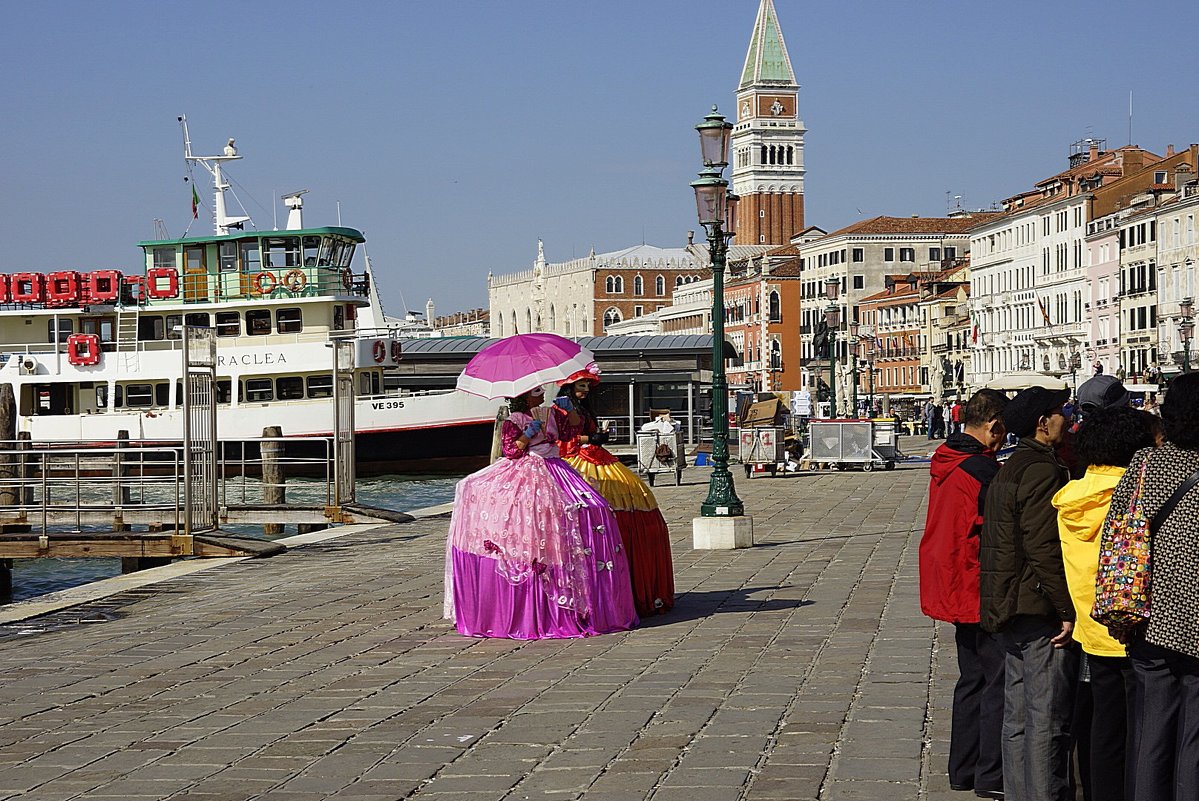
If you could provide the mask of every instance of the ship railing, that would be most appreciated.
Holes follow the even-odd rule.
[[[184,443],[130,440],[120,444],[94,445],[84,442],[0,441],[0,526],[20,526],[42,532],[122,530],[130,527],[182,531],[184,512]],[[224,521],[270,521],[269,509],[281,506],[312,508],[318,518],[336,502],[332,437],[289,437],[285,438],[252,438],[217,442],[216,479],[217,501]],[[264,458],[264,443],[283,444],[282,452]]]

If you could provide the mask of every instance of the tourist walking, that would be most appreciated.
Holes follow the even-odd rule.
[[[932,456],[926,523],[919,550],[921,608],[926,616],[954,624],[959,678],[954,689],[948,767],[950,787],[955,790],[972,790],[982,798],[1003,798],[1001,739],[1004,705],[1004,652],[997,638],[980,626],[979,570],[978,566],[979,536],[984,517],[986,492],[999,467],[994,453],[1007,436],[1002,417],[1008,398],[996,390],[984,389],[976,393],[964,407],[964,430],[939,446]]]
[[[607,502],[559,456],[557,414],[541,405],[545,393],[539,388],[510,399],[510,416],[501,424],[502,459],[458,482],[447,544],[444,612],[462,635],[522,639],[579,637],[629,629],[637,624],[626,557],[615,518]]]
[[[1101,558],[1115,560],[1129,556],[1115,550],[1122,521],[1134,501],[1149,524],[1152,561],[1139,567],[1151,571],[1147,623],[1130,628],[1107,621],[1109,632],[1126,643],[1136,679],[1134,750],[1129,763],[1136,764],[1134,798],[1138,801],[1193,801],[1199,797],[1199,584],[1195,581],[1199,571],[1199,492],[1191,481],[1199,481],[1199,373],[1187,373],[1173,379],[1160,409],[1166,442],[1160,448],[1139,451],[1115,488],[1100,545]]]
[[[983,629],[1000,634],[1005,651],[1005,698],[1002,747],[1004,788],[1007,797],[1024,801],[1070,801],[1072,797],[1069,766],[1072,700],[1077,676],[1078,656],[1072,637],[1075,613],[1066,582],[1052,496],[1069,480],[1067,470],[1054,456],[1054,446],[1061,440],[1068,423],[1062,411],[1070,391],[1032,387],[1019,392],[1004,409],[1005,428],[1020,439],[1015,451],[995,476],[987,493],[980,549],[980,618]]]
[[[1130,720],[1133,712],[1134,676],[1124,645],[1110,637],[1105,627],[1091,619],[1100,551],[1100,533],[1116,486],[1137,451],[1155,445],[1154,421],[1146,413],[1126,406],[1089,410],[1085,425],[1079,430],[1075,442],[1076,455],[1086,471],[1082,478],[1068,482],[1051,500],[1056,509],[1067,581],[1077,618],[1073,636],[1080,644],[1086,668],[1078,687],[1077,710],[1087,710],[1088,715],[1075,714],[1074,723],[1088,731],[1075,731],[1079,745],[1079,764],[1090,801],[1133,801],[1131,763],[1126,773],[1127,742],[1133,730]]]
[[[574,373],[562,386],[554,403],[560,414],[558,423],[561,434],[559,444],[562,457],[588,481],[608,502],[614,511],[629,562],[633,597],[638,615],[644,617],[668,612],[674,605],[673,566],[668,528],[652,491],[637,475],[602,446],[608,441],[608,433],[601,429],[589,401],[590,393],[600,382],[599,369],[592,364],[588,369]],[[679,426],[666,411],[653,425],[662,433],[675,433]],[[672,458],[682,458],[680,454],[672,454]]]

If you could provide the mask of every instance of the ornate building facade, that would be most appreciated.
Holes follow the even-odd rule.
[[[685,248],[663,248],[647,245],[640,245],[604,254],[591,253],[585,257],[561,263],[549,263],[539,240],[537,257],[532,269],[507,275],[488,275],[490,336],[497,337],[540,331],[551,332],[570,337],[603,335],[609,325],[654,312],[670,304],[675,288],[710,276],[710,271]]]

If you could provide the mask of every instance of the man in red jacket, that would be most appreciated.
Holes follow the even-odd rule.
[[[954,691],[948,773],[952,790],[972,790],[981,798],[1003,798],[1001,735],[1004,704],[1004,651],[996,638],[980,627],[979,540],[987,488],[999,468],[994,453],[1007,436],[1002,417],[1007,397],[996,390],[984,389],[976,393],[964,407],[962,432],[951,435],[933,454],[926,524],[919,550],[921,608],[925,615],[954,624],[960,677]]]

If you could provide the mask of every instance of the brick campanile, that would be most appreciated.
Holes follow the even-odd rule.
[[[736,244],[786,245],[793,235],[804,230],[804,174],[803,138],[806,130],[799,116],[798,101],[799,86],[796,81],[772,0],[761,0],[737,93],[737,115],[732,137],[733,190],[739,197]]]

